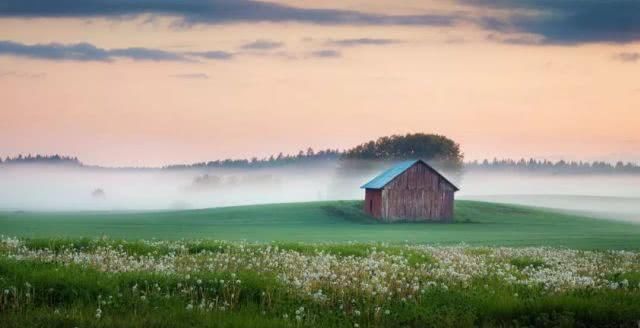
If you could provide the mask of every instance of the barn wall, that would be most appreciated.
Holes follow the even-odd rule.
[[[382,208],[382,190],[370,189],[365,189],[365,200],[363,205],[365,213],[366,213],[377,218],[380,218],[382,214],[381,210]]]
[[[451,221],[453,217],[454,191],[453,187],[430,168],[423,164],[418,163],[407,170],[385,186],[381,194],[382,201],[381,212],[381,217],[388,221],[407,220],[412,221],[422,221],[426,220],[437,221]]]

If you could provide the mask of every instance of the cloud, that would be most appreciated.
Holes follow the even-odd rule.
[[[636,62],[640,60],[640,53],[638,52],[622,52],[614,55],[613,58],[620,61],[625,62]]]
[[[141,48],[106,49],[97,47],[91,44],[87,43],[64,44],[58,43],[36,44],[30,45],[9,41],[0,41],[0,55],[6,55],[38,59],[80,61],[102,61],[106,62],[114,60],[116,58],[126,58],[136,60],[167,61],[183,61],[188,60],[182,54],[155,49]]]
[[[595,42],[622,43],[640,41],[640,1],[632,0],[454,0],[470,6],[471,9],[427,14],[405,15],[376,14],[353,10],[304,8],[264,1],[250,0],[25,0],[0,0],[0,17],[54,17],[75,17],[82,18],[101,17],[125,19],[145,15],[175,17],[180,25],[233,23],[240,22],[295,22],[330,25],[403,25],[426,26],[452,26],[457,22],[473,22],[492,32],[506,33],[529,34],[540,36],[543,44],[557,44],[570,45]],[[506,43],[523,44],[522,40],[505,38]],[[499,9],[499,14],[488,14],[487,8]]]
[[[245,44],[241,46],[242,49],[249,50],[270,50],[282,47],[285,43],[266,40],[256,40],[256,41],[248,43]]]
[[[119,48],[111,49],[101,48],[89,43],[64,44],[60,43],[32,44],[25,44],[12,41],[0,40],[0,56],[10,56],[43,60],[91,62],[111,62],[118,59],[129,59],[139,61],[168,61],[197,62],[201,60],[230,60],[236,57],[235,53],[223,51],[197,51],[181,52],[139,47]],[[329,58],[341,57],[341,52],[331,49],[321,49],[310,53],[304,57]],[[261,52],[257,53],[289,59],[297,59],[296,55],[283,51],[278,52]],[[208,75],[199,73],[191,74],[177,74],[169,76],[176,78],[207,79]],[[250,44],[255,48],[270,49],[266,42],[275,43],[270,41],[259,40]],[[0,77],[11,75],[8,73],[0,73]]]
[[[491,33],[486,36],[486,40],[492,41],[509,44],[518,45],[533,45],[540,44],[544,43],[544,39],[539,36],[533,35],[528,34],[528,35],[515,35],[508,34],[504,35],[500,35],[493,33]]]
[[[135,48],[114,49],[106,51],[113,57],[118,57],[127,58],[135,60],[142,60],[165,61],[183,61],[188,60],[183,54],[179,53],[153,49],[134,47]]]
[[[203,73],[184,73],[182,74],[176,74],[170,75],[170,77],[184,79],[209,79],[209,77],[207,74]]]
[[[4,55],[37,59],[49,60],[72,61],[89,61],[110,62],[116,59],[122,58],[143,61],[194,61],[189,57],[199,57],[207,59],[230,59],[232,55],[223,51],[191,52],[185,53],[138,47],[107,49],[98,47],[89,43],[64,44],[60,43],[35,44],[29,45],[11,41],[0,41],[0,56]]]
[[[192,56],[199,57],[207,59],[220,60],[225,60],[232,59],[234,55],[233,53],[222,51],[206,51],[204,52],[190,52],[186,53],[187,55]]]
[[[188,25],[201,23],[212,24],[232,22],[288,22],[292,21],[319,24],[368,25],[417,25],[440,26],[452,25],[457,18],[455,15],[391,15],[373,14],[348,10],[302,8],[261,1],[245,0],[63,0],[59,1],[45,0],[1,0],[0,5],[0,17],[133,17],[144,14],[179,17],[182,24]]]
[[[475,21],[488,30],[506,33],[523,33],[541,35],[543,44],[554,44],[569,45],[598,42],[603,43],[627,43],[640,40],[640,1],[630,0],[611,0],[607,1],[593,0],[457,0],[479,8],[490,7],[496,9],[504,10],[508,13],[506,17],[479,17]]]
[[[386,45],[393,44],[401,42],[401,41],[393,39],[371,38],[354,38],[352,39],[346,39],[332,40],[328,41],[328,44],[336,46],[347,47],[359,46],[364,45]]]
[[[111,59],[107,51],[96,47],[87,43],[81,43],[66,45],[58,43],[27,45],[10,41],[0,41],[0,55],[10,55],[15,56],[41,59],[62,60],[89,61],[107,61]]]
[[[341,57],[341,53],[338,51],[330,49],[322,49],[324,50],[320,50],[314,51],[310,53],[311,57],[322,58],[334,58]]]

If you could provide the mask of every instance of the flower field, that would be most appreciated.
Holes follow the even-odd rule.
[[[19,239],[3,237],[0,242],[0,319],[9,326],[265,326],[315,327],[321,326],[362,327],[429,326],[636,326],[640,316],[640,253],[629,251],[592,251],[546,248],[503,248],[401,244],[329,243],[325,244],[224,242],[220,241],[129,241],[102,239]]]

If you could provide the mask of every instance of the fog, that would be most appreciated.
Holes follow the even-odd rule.
[[[581,174],[569,175],[529,174],[472,172],[464,175],[461,190],[456,196],[460,199],[466,199],[517,204],[566,210],[572,212],[602,218],[616,219],[640,222],[640,175],[593,175]]]
[[[19,211],[132,210],[190,209],[251,204],[347,199],[363,199],[364,192],[358,187],[381,170],[380,165],[373,165],[364,170],[346,170],[335,161],[314,165],[296,166],[292,165],[278,168],[241,170],[237,169],[179,170],[141,169],[97,169],[59,166],[27,165],[0,165],[0,210]],[[451,177],[462,190],[455,195],[459,199],[472,199],[521,204],[583,212],[601,217],[640,221],[640,175],[555,175],[539,174],[531,175],[473,171]]]

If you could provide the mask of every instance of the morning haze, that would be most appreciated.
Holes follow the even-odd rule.
[[[627,0],[320,0],[0,0],[0,320],[2,327],[338,327],[343,328],[450,327],[637,327],[640,319],[640,132],[640,2]]]

